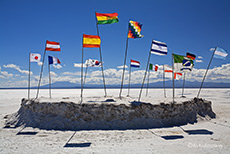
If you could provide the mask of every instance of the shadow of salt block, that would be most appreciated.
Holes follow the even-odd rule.
[[[29,132],[19,132],[15,135],[36,135],[38,132],[29,131],[31,132],[27,131]]]
[[[89,142],[87,143],[66,143],[64,147],[78,147],[82,148],[86,147],[90,147],[91,143]]]
[[[162,136],[160,137],[166,140],[170,140],[181,139],[185,137],[181,135],[168,135],[166,136]]]
[[[184,132],[185,132],[189,135],[212,135],[213,133],[214,132],[204,129],[198,129],[196,130],[184,130]]]

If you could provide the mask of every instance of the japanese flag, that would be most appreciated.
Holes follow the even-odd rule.
[[[30,53],[30,62],[40,62],[41,58],[41,55],[37,53]]]

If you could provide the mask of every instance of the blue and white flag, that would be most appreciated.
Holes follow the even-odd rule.
[[[214,58],[223,59],[225,60],[228,54],[224,49],[217,47],[215,51]]]
[[[49,64],[60,64],[61,63],[59,59],[55,57],[49,56],[48,55],[48,60]]]
[[[152,40],[152,44],[151,51],[152,54],[161,55],[167,55],[167,45],[165,43],[154,40]]]

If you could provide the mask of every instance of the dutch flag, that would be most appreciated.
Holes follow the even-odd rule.
[[[130,66],[133,67],[140,67],[140,62],[133,60],[131,60],[131,62]]]
[[[152,54],[161,55],[167,55],[167,45],[164,43],[159,41],[153,40],[152,39],[152,43],[151,52]]]

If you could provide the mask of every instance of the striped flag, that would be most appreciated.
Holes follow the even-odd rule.
[[[118,23],[119,22],[118,19],[118,14],[116,13],[96,13],[97,23],[98,24],[107,24]]]
[[[142,24],[139,23],[135,21],[131,21],[130,19],[129,24],[129,29],[128,38],[141,38],[144,36],[140,34],[141,30]]]
[[[187,57],[193,60],[196,58],[196,55],[192,54],[188,52],[187,51],[186,57]]]
[[[159,66],[156,64],[154,67],[154,65],[150,63],[149,66],[149,70],[153,70],[153,67],[155,71],[157,71]]]
[[[152,43],[151,52],[152,54],[161,55],[167,55],[167,45],[164,43],[159,41],[153,40],[152,39]]]
[[[51,51],[60,51],[60,43],[51,41],[48,41],[47,39],[46,44],[46,50]]]
[[[52,64],[60,64],[61,63],[59,59],[55,57],[49,56],[48,57],[48,61],[49,65]]]
[[[89,35],[83,34],[83,47],[86,48],[84,47],[89,48],[99,48],[101,43],[101,40],[99,36],[97,35]]]
[[[140,62],[133,60],[131,60],[130,66],[133,67],[140,67]]]
[[[228,54],[224,49],[217,47],[215,51],[214,58],[222,59],[225,60]]]

